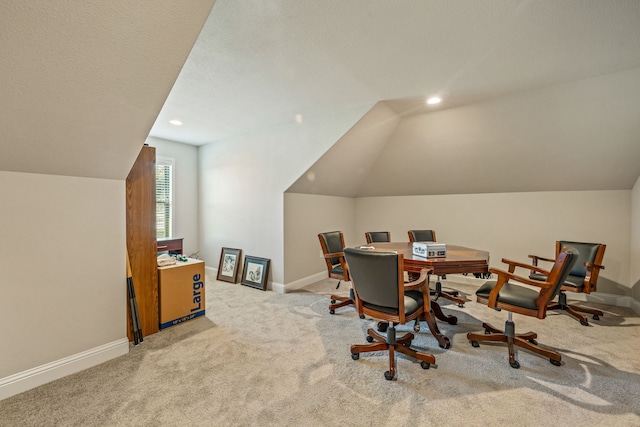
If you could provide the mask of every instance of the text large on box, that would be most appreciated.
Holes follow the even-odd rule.
[[[187,262],[179,262],[174,265],[158,268],[160,329],[166,328],[200,316],[205,315],[205,288],[204,261],[189,259]]]

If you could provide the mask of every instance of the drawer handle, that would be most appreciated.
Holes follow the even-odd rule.
[[[156,248],[160,249],[163,249],[169,247],[166,245],[164,246],[159,246]]]

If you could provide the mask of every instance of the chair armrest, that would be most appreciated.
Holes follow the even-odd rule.
[[[407,282],[404,285],[404,290],[407,291],[412,290],[419,289],[424,286],[428,279],[428,275],[433,272],[433,268],[424,268],[420,270],[420,276],[416,280]]]
[[[549,275],[549,271],[548,271],[537,266],[507,259],[503,258],[502,262],[509,265],[509,272],[514,273],[516,267],[520,267],[526,269],[535,271],[545,275]]]
[[[327,259],[339,257],[344,258],[344,252],[337,252],[333,253],[330,253],[324,254],[324,258]]]
[[[504,284],[511,280],[532,286],[543,288],[548,288],[552,286],[552,283],[547,281],[541,281],[530,279],[526,277],[516,275],[512,272],[510,272],[496,268],[490,268],[489,271],[497,275],[499,279],[501,276],[504,280]],[[527,269],[528,268],[532,267],[527,265]],[[502,284],[499,286],[502,287]]]
[[[496,284],[491,291],[487,302],[487,306],[495,309],[497,306],[497,299],[500,291],[504,284],[509,282],[511,280],[532,286],[543,288],[551,288],[552,283],[545,281],[538,281],[515,275],[511,272],[496,268],[491,268],[488,270],[498,276]],[[524,264],[524,268],[531,268],[529,264]]]
[[[528,255],[529,258],[532,258],[533,265],[537,265],[537,261],[540,260],[553,263],[556,261],[554,259],[546,258],[535,255]]]
[[[602,265],[595,264],[588,262],[586,262],[584,263],[585,267],[593,269],[604,269],[606,268]]]

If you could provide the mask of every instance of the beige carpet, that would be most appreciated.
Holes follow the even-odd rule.
[[[483,320],[502,328],[507,313],[494,311],[470,299],[477,285],[455,284],[456,276],[449,276],[445,284],[463,291],[469,300],[463,309],[445,302],[445,311],[458,315],[459,325],[439,324],[442,331],[453,340],[451,349],[441,350],[424,325],[414,344],[436,355],[438,369],[423,370],[418,363],[399,357],[397,381],[386,381],[383,376],[388,364],[386,353],[363,355],[357,362],[351,359],[349,345],[365,342],[365,330],[376,323],[370,319],[360,320],[352,308],[341,309],[332,317],[327,308],[336,280],[319,282],[302,291],[283,295],[209,279],[207,287],[207,316],[182,324],[145,338],[144,343],[120,358],[26,392],[0,402],[0,426],[442,426],[554,426],[558,425],[595,426],[640,426],[640,317],[628,309],[601,305],[606,315],[586,328],[564,313],[551,313],[545,321],[514,315],[517,331],[537,330],[539,342],[561,351],[563,366],[552,366],[547,359],[521,350],[518,357],[522,366],[518,371],[508,366],[506,346],[485,344],[474,349],[465,338],[468,331],[480,331]],[[349,283],[341,285],[341,292],[347,292]]]

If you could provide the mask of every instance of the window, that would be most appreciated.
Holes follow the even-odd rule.
[[[174,158],[157,157],[156,162],[156,222],[157,238],[168,238],[172,237],[173,211],[172,207],[173,193]]]

